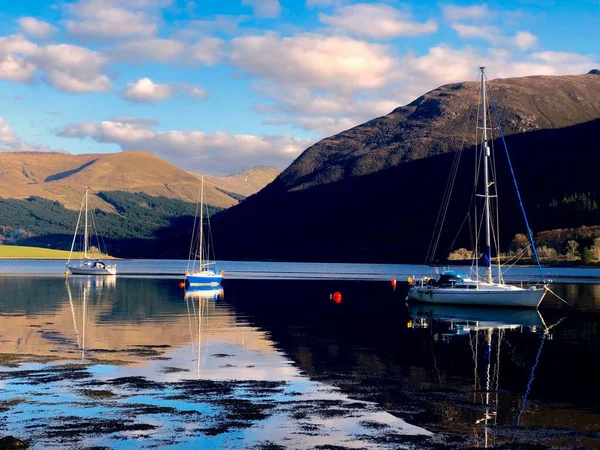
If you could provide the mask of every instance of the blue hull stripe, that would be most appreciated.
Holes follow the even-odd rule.
[[[186,279],[190,286],[219,286],[223,278],[222,276],[213,277],[195,276],[187,276]]]

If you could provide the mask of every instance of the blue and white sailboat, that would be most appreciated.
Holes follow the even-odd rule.
[[[223,272],[218,272],[216,268],[216,261],[209,260],[210,248],[205,244],[204,221],[204,184],[202,175],[199,209],[198,236],[197,248],[194,244],[196,235],[194,226],[190,248],[190,254],[188,262],[188,266],[185,272],[185,282],[186,288],[194,288],[214,286],[219,286],[223,278]],[[207,223],[209,220],[207,213]]]
[[[491,158],[488,135],[488,110],[486,86],[485,68],[480,66],[482,119],[479,125],[482,131],[481,152],[481,160],[479,164],[483,171],[483,193],[477,196],[484,198],[483,213],[484,241],[481,257],[478,257],[478,239],[475,240],[475,249],[472,268],[473,278],[454,271],[443,272],[437,280],[426,278],[419,280],[409,279],[409,288],[407,300],[411,300],[429,303],[480,306],[495,306],[529,308],[537,308],[543,300],[548,288],[539,260],[531,232],[513,173],[513,179],[520,203],[532,250],[540,270],[541,280],[537,285],[526,287],[505,284],[499,258],[497,275],[494,280],[492,269],[492,257],[491,253],[492,227],[490,197],[497,197],[497,192],[492,195],[489,189],[496,184],[494,180],[490,180]],[[498,124],[498,128],[506,150],[506,146],[498,118],[497,111],[489,90],[490,99]],[[512,172],[507,150],[507,158]]]

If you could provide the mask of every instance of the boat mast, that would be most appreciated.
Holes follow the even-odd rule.
[[[203,195],[204,191],[203,182],[203,174],[201,177],[201,192],[200,205],[199,228],[199,270],[203,270],[203,213]]]
[[[484,169],[484,181],[485,189],[484,193],[485,203],[484,210],[485,232],[485,239],[484,260],[486,273],[485,278],[487,282],[492,283],[491,252],[490,205],[489,182],[488,163],[490,155],[490,149],[487,143],[487,113],[486,106],[485,83],[485,66],[480,66],[481,78],[481,89],[483,116],[483,145],[484,159],[483,163]]]
[[[88,231],[88,188],[86,185],[85,192],[85,215],[84,236],[84,259],[88,259],[88,238],[89,240]]]

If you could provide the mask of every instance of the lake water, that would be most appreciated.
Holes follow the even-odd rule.
[[[600,347],[600,287],[590,283],[600,272],[596,270],[564,269],[550,276],[567,283],[555,284],[554,291],[576,307],[571,309],[558,300],[548,299],[540,312],[405,305],[406,285],[400,282],[394,291],[389,279],[428,273],[428,268],[417,266],[324,264],[226,263],[223,290],[186,292],[178,286],[184,261],[118,261],[120,277],[59,277],[64,265],[54,261],[0,261],[0,328],[0,438],[11,435],[29,441],[33,448],[65,447],[156,448],[460,448],[532,443],[550,447],[600,448],[600,392],[598,388]],[[519,269],[514,277],[534,277],[533,268]]]

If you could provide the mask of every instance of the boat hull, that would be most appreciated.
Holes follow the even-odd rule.
[[[523,289],[512,286],[507,286],[504,288],[487,288],[473,289],[451,288],[437,288],[425,286],[423,287],[410,287],[407,299],[425,303],[477,306],[495,306],[521,308],[529,308],[534,309],[538,307],[546,293],[546,289]]]
[[[81,265],[74,266],[67,265],[68,270],[74,275],[91,275],[95,276],[102,275],[116,275],[116,266],[105,266],[104,268],[92,267]]]
[[[219,286],[223,279],[223,275],[217,274],[213,272],[207,271],[195,273],[187,273],[185,279],[186,285],[190,287],[196,287]]]
[[[188,287],[185,292],[185,298],[198,299],[209,299],[216,300],[220,298],[223,294],[223,287],[219,285],[220,286],[206,286]]]
[[[445,321],[477,323],[480,329],[489,328],[509,328],[518,326],[535,327],[545,327],[545,322],[538,309],[512,308],[513,309],[492,307],[487,308],[452,305],[426,304],[421,303],[409,306],[408,310],[410,316],[414,319],[424,318]]]

